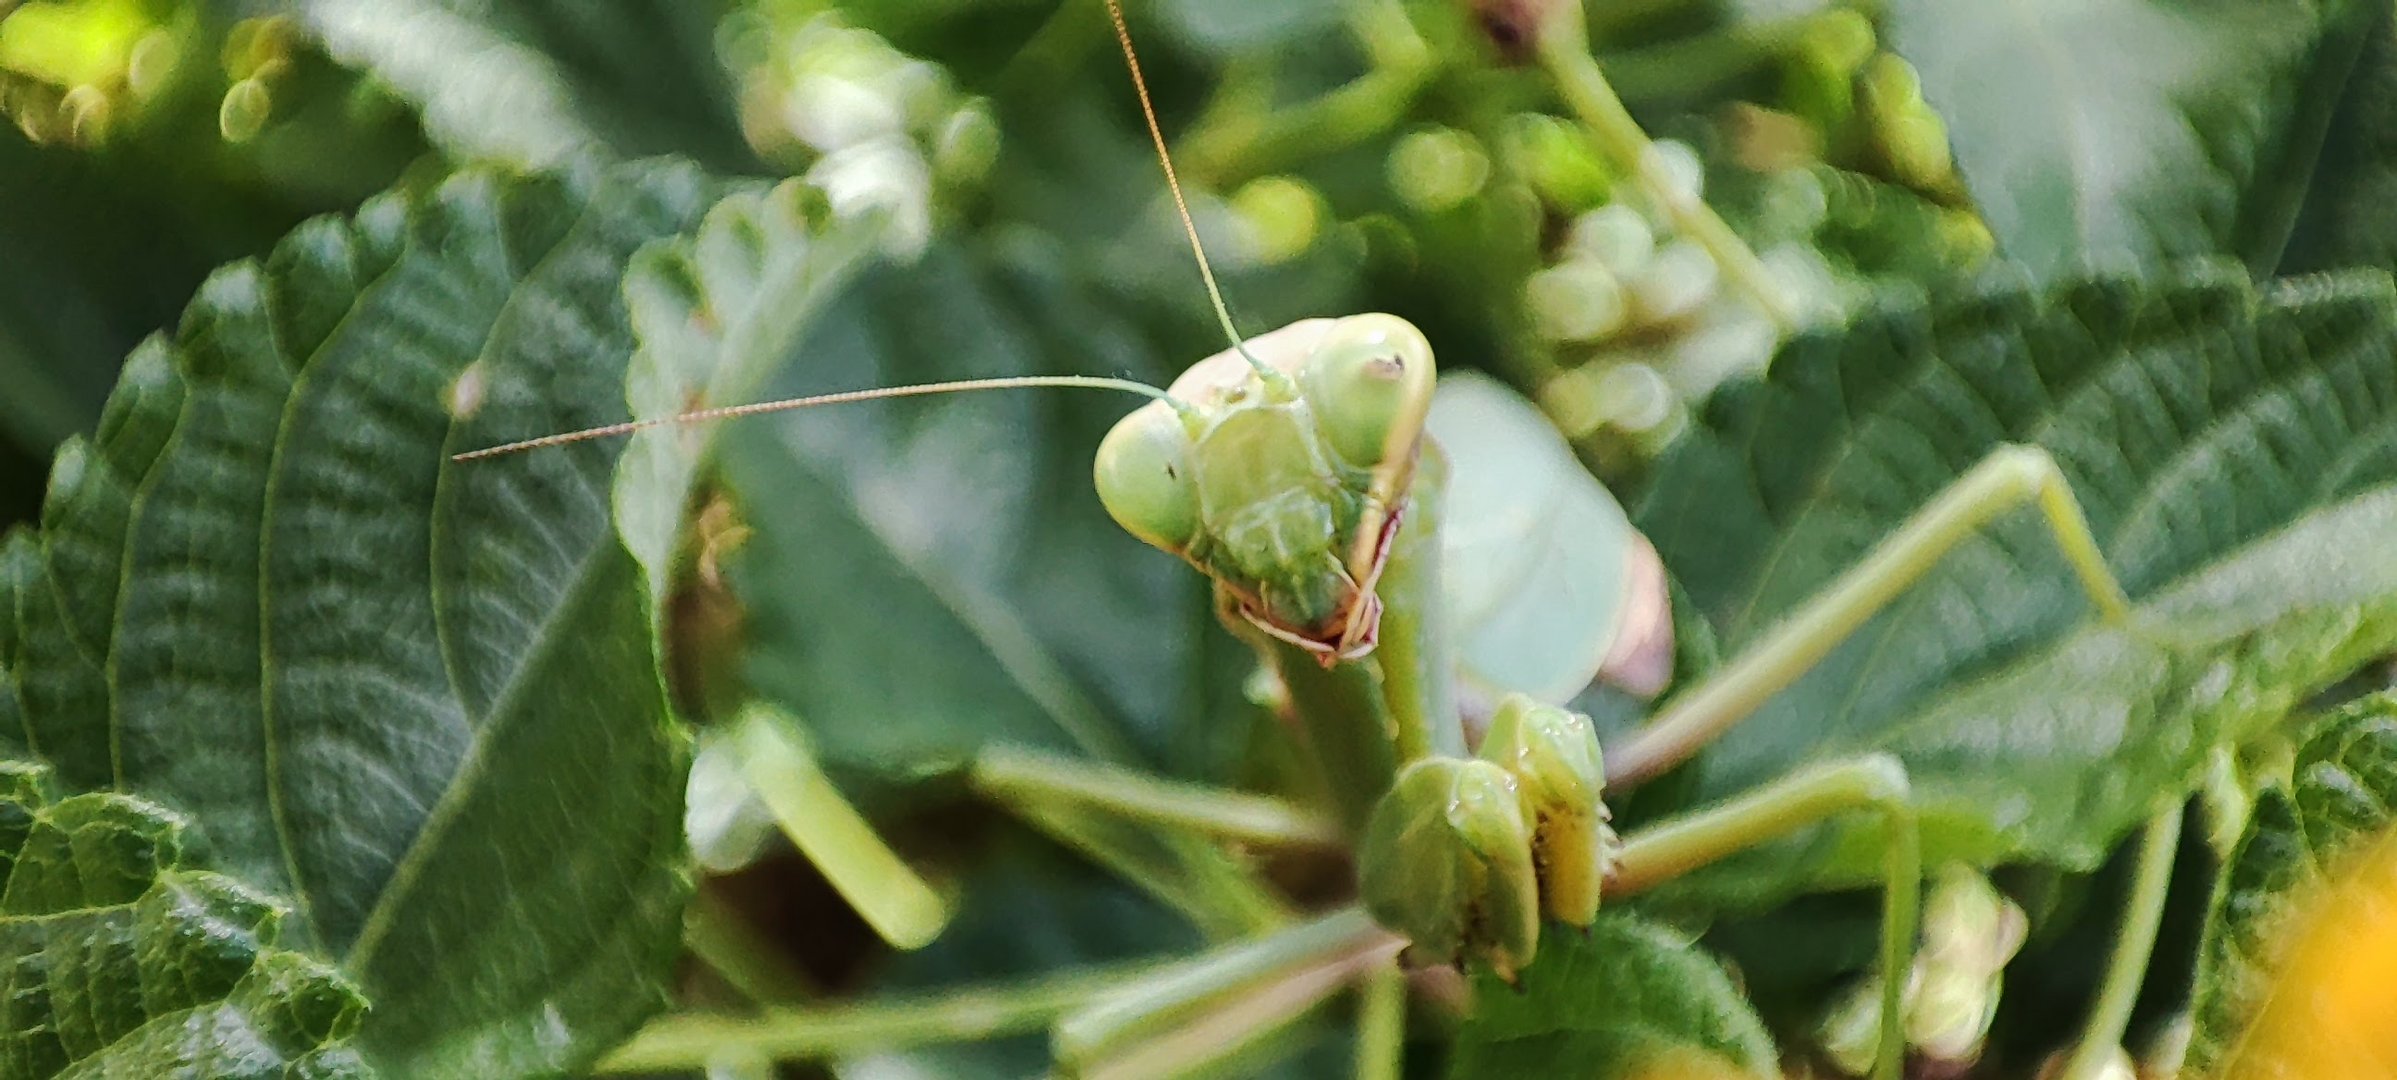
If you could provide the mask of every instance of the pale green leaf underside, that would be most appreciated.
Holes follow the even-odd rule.
[[[1606,912],[1584,932],[1550,926],[1534,963],[1522,971],[1517,989],[1486,973],[1475,981],[1475,1009],[1458,1034],[1449,1075],[1456,1080],[1527,1076],[1626,1077],[1673,1059],[1669,1055],[1697,1052],[1726,1067],[1760,1077],[1776,1075],[1774,1048],[1763,1026],[1718,962],[1691,943],[1630,915]]]
[[[1958,169],[2006,255],[2045,275],[2066,274],[2088,262],[2156,264],[2175,257],[2237,254],[2268,270],[2276,262],[2362,36],[2385,0],[1991,0],[1969,4],[1900,0],[1889,7],[1889,46],[1918,69],[1925,98],[1947,123]]]
[[[619,418],[630,335],[619,282],[634,250],[697,222],[711,186],[689,167],[637,166],[551,181],[464,174],[421,197],[375,199],[351,221],[320,220],[299,228],[261,264],[235,264],[209,279],[174,337],[155,339],[131,357],[94,442],[61,451],[39,533],[11,549],[8,619],[0,620],[0,740],[49,764],[63,790],[136,793],[189,820],[201,864],[292,904],[283,942],[341,968],[374,1005],[355,1042],[382,1071],[410,1076],[493,1076],[569,1069],[593,1056],[657,1006],[684,890],[679,811],[685,746],[667,723],[639,570],[610,530],[606,496],[613,448],[595,444],[459,465],[448,453]]]
[[[2221,873],[2205,933],[2191,1008],[2195,1024],[2189,1060],[2194,1075],[2216,1075],[2236,1062],[2238,1075],[2293,1075],[2300,1064],[2259,1060],[2256,1052],[2242,1053],[2241,1039],[2266,1004],[2286,954],[2287,936],[2319,889],[2350,868],[2347,857],[2374,843],[2385,843],[2397,818],[2397,699],[2384,694],[2353,703],[2328,717],[2297,752],[2289,786],[2260,792],[2248,828]]]
[[[635,257],[624,284],[637,347],[627,373],[627,397],[636,417],[664,417],[702,408],[753,403],[772,374],[795,357],[804,328],[874,252],[874,225],[824,226],[827,211],[801,182],[792,179],[770,189],[736,192],[713,206],[695,235],[657,240]],[[662,602],[673,570],[693,483],[717,433],[728,420],[705,424],[659,426],[633,436],[619,466],[613,500],[619,530],[646,572],[653,596]]]
[[[437,143],[462,157],[536,167],[554,166],[579,155],[687,153],[715,166],[739,171],[755,162],[740,134],[731,81],[716,53],[716,24],[725,6],[710,0],[625,0],[601,5],[535,0],[496,4],[444,0],[287,0],[332,56],[373,75],[419,108],[425,128]]]
[[[2129,632],[2102,628],[2036,515],[2027,510],[1965,546],[1797,684],[1719,741],[1701,763],[1705,799],[1743,791],[1808,761],[1890,750],[1912,770],[1931,857],[2091,866],[2167,790],[2186,787],[2211,747],[2277,721],[2304,698],[2397,641],[2397,422],[2397,288],[2376,272],[2294,281],[2259,295],[2233,270],[2150,284],[2112,278],[2071,283],[2046,293],[2011,287],[1929,304],[1892,302],[1844,330],[1803,338],[1784,350],[1769,381],[1726,394],[1660,468],[1637,519],[1734,655],[2000,442],[2036,443],[2057,457],[2138,612]],[[1705,886],[1763,899],[1800,884],[1868,881],[1877,865],[1869,826],[1810,835],[1711,873]]]

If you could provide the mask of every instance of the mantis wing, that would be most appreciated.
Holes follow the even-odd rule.
[[[1444,521],[1444,586],[1469,682],[1495,694],[1514,690],[1551,703],[1568,701],[1600,676],[1640,696],[1654,695],[1669,678],[1671,628],[1662,570],[1655,554],[1610,493],[1580,465],[1567,444],[1535,406],[1490,378],[1465,372],[1442,379],[1428,421],[1429,431],[1448,456],[1451,470]]]

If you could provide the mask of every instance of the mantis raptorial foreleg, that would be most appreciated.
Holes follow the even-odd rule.
[[[1670,703],[1623,746],[1608,752],[1609,788],[1626,787],[1655,776],[1681,763],[1798,679],[1922,577],[1950,551],[2000,516],[2036,501],[2060,548],[2103,618],[2116,625],[2129,621],[2128,598],[2108,567],[2066,479],[2045,449],[2011,444],[1998,448],[1939,494],[1823,592],[1810,599],[1712,677]]]
[[[1903,1062],[1905,1047],[1903,1000],[1919,909],[1922,874],[1919,834],[1904,766],[1893,756],[1877,754],[1814,767],[1788,776],[1730,802],[1669,819],[1642,830],[1625,843],[1605,888],[1609,896],[1628,895],[1840,814],[1863,810],[1878,814],[1885,820],[1884,903],[1880,953],[1881,1003],[1874,1078],[1895,1078]]]

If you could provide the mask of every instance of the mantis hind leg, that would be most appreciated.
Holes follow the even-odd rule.
[[[1886,823],[1883,868],[1884,905],[1880,951],[1880,1020],[1873,1076],[1877,1080],[1895,1080],[1903,1066],[1906,1048],[1903,1001],[1919,914],[1922,873],[1919,834],[1905,768],[1893,755],[1876,754],[1804,769],[1729,802],[1669,819],[1628,838],[1607,884],[1608,897],[1631,894],[1839,814],[1863,810],[1880,815]]]
[[[2031,446],[2001,446],[1941,492],[1828,587],[1776,624],[1756,643],[1699,686],[1674,699],[1621,748],[1607,752],[1609,788],[1626,788],[1673,768],[1798,679],[1921,578],[1950,551],[1992,521],[2027,504],[2036,503],[2060,548],[2103,618],[2116,625],[2129,621],[2129,601],[2106,563],[2066,479],[2046,450]]]

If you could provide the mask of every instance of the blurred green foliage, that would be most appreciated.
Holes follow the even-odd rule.
[[[1506,17],[1541,5],[1460,0],[1145,0],[1128,11],[1156,111],[1236,319],[1251,334],[1307,316],[1387,309],[1422,325],[1449,367],[1486,369],[1535,398],[1593,471],[1634,499],[1709,623],[1736,647],[1999,438],[2082,439],[2102,514],[2185,495],[2193,520],[2127,568],[2137,587],[2201,577],[2243,586],[2222,635],[2270,638],[2283,580],[2232,562],[2267,524],[2297,527],[2375,480],[2373,387],[2355,350],[2385,339],[2397,59],[2383,0],[1999,0],[1966,8],[1909,0],[1611,0],[1587,5],[1593,55],[1648,132],[1659,188],[1592,143],[1540,72],[1510,56]],[[687,346],[741,379],[741,399],[967,377],[1070,372],[1162,381],[1221,344],[1100,0],[524,0],[0,0],[0,524],[35,521],[53,449],[96,431],[123,358],[177,320],[214,266],[267,253],[306,218],[356,212],[381,190],[438,203],[463,169],[543,173],[671,155],[756,200],[755,180],[802,177],[807,206],[713,217],[638,258],[628,325],[585,362],[597,380]],[[680,550],[646,550],[676,702],[700,723],[752,693],[784,704],[845,787],[968,913],[927,951],[890,955],[780,843],[739,845],[699,886],[829,995],[924,989],[1185,951],[1204,943],[1191,921],[971,800],[957,771],[986,742],[1032,744],[1203,783],[1280,787],[1293,766],[1245,680],[1253,660],[1215,625],[1205,584],[1109,525],[1088,488],[1089,458],[1123,401],[1012,393],[864,406],[725,428]],[[2146,726],[2110,750],[2050,746],[2049,675],[2089,655],[2064,573],[2008,532],[1878,634],[1945,654],[1898,680],[1852,651],[1665,794],[1739,791],[1811,754],[1940,738],[1930,785],[1953,805],[2026,800],[2013,832],[1958,840],[1959,854],[2059,867],[2036,888],[2026,984],[2072,998],[2096,981],[2082,941],[2115,917],[2099,864],[2158,791],[2182,791],[2208,749],[2156,703],[2207,685],[2164,648],[2083,680]],[[1494,1072],[1671,1034],[1753,1071],[1773,1056],[1743,989],[1802,1057],[1823,1005],[1870,962],[1871,926],[1843,896],[1754,912],[1803,885],[1851,881],[1857,850],[1815,836],[1702,880],[1680,897],[1743,910],[1707,939],[1742,964],[1742,988],[1646,922],[1601,927],[1631,958],[1583,980],[1587,943],[1535,974],[1580,996],[1530,1003],[1467,1035],[1461,1061]],[[2026,398],[1945,425],[1926,420],[1992,366],[2102,384],[2115,374],[2187,399],[2185,442],[2109,443],[2116,415]],[[2207,715],[2246,740],[2380,642],[2376,591],[2304,640],[2336,643],[2235,684],[2251,696]],[[2309,499],[2204,498],[2216,477],[2172,471],[2221,438],[2339,477]],[[1672,212],[1703,200],[1754,253],[1795,322],[1785,326]],[[2207,398],[2251,362],[2315,374],[2338,393],[2260,392],[2291,424],[2233,424],[2240,403]],[[1016,1036],[925,1051],[911,1064],[943,1073],[1038,1069],[1044,1047]],[[1794,475],[1792,461],[1871,459],[1895,416],[1939,436],[1907,442],[1906,476]],[[2001,1013],[1985,1068],[2027,1076],[2057,1032]],[[1297,858],[1264,867],[1299,907],[1339,895],[1344,867]],[[1335,1011],[1274,1068],[1306,1076],[1340,1055]],[[656,392],[710,402],[729,385],[698,368]],[[2317,292],[2276,292],[2275,274],[2360,268]],[[689,1004],[739,996],[696,964],[679,986]],[[1647,1004],[1600,1022],[1611,978]],[[678,522],[683,485],[666,485],[644,510]],[[1756,383],[1777,355],[1811,365],[1785,383]],[[693,800],[738,818],[742,792],[709,790]]]

